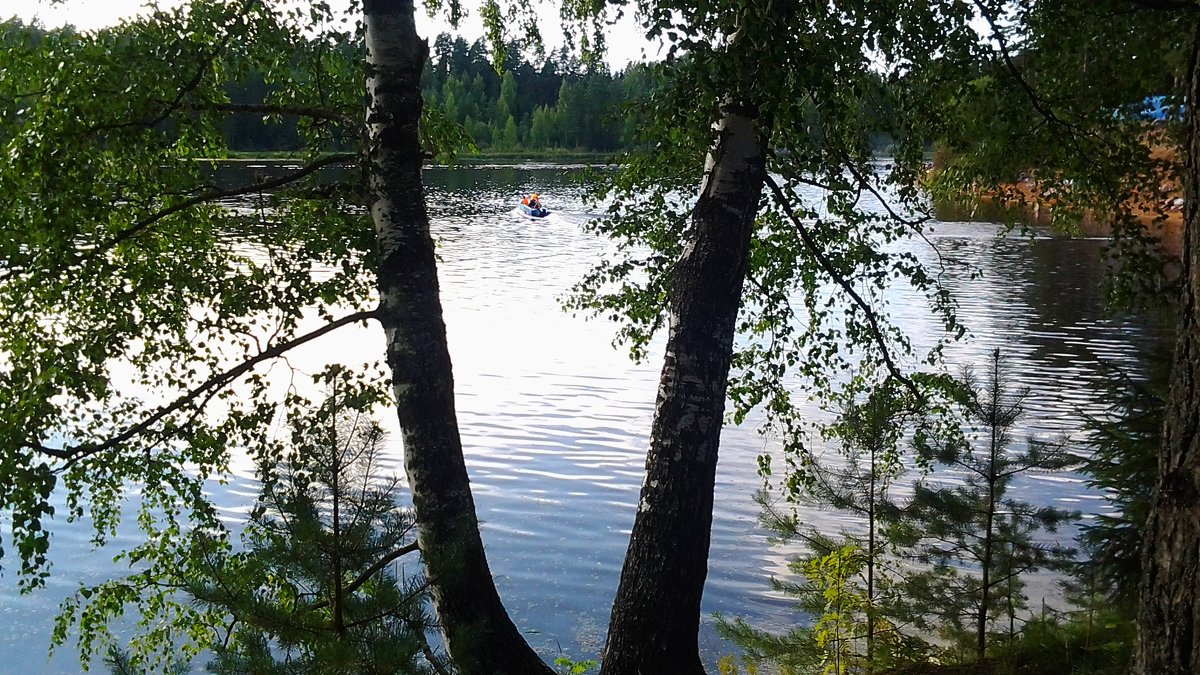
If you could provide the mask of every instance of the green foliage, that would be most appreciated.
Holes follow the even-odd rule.
[[[804,581],[800,583],[773,580],[773,588],[796,600],[796,610],[814,618],[812,624],[776,636],[753,628],[742,621],[719,621],[718,628],[742,649],[744,665],[770,664],[791,672],[845,673],[915,662],[931,650],[920,638],[905,633],[896,608],[904,606],[896,591],[906,570],[889,554],[891,530],[901,510],[887,498],[891,483],[904,472],[899,447],[918,415],[897,383],[891,382],[878,386],[864,401],[849,405],[826,431],[841,442],[840,457],[823,462],[811,461],[806,467],[804,502],[816,508],[832,508],[846,513],[861,524],[832,535],[801,524],[796,514],[782,515],[761,492],[758,498],[764,510],[763,521],[784,542],[803,542],[809,552],[789,562],[789,569]]]
[[[1044,673],[1061,673],[1065,675],[1123,675],[1128,672],[1135,635],[1134,623],[1110,613],[1104,613],[1098,616],[1064,622],[1053,619],[1037,619],[1024,623],[1017,639],[998,645],[993,654],[996,675],[1038,675]]]
[[[1108,407],[1103,414],[1089,417],[1086,422],[1088,456],[1081,468],[1089,477],[1089,484],[1102,490],[1113,510],[1096,515],[1084,523],[1079,540],[1087,556],[1074,573],[1077,581],[1074,591],[1090,604],[1100,601],[1123,612],[1131,619],[1137,601],[1145,523],[1150,510],[1156,478],[1167,392],[1170,357],[1157,354],[1149,379],[1141,382],[1114,368],[1113,375],[1102,384],[1101,401]]]
[[[135,425],[148,406],[128,393],[141,389],[151,399],[170,401],[226,370],[232,353],[255,351],[248,337],[271,325],[285,338],[295,331],[304,305],[329,308],[324,298],[338,296],[352,303],[367,296],[362,257],[370,235],[361,219],[304,199],[281,206],[269,220],[264,213],[236,215],[218,205],[221,190],[210,187],[209,166],[197,158],[220,153],[219,114],[201,111],[224,101],[219,53],[241,50],[240,59],[270,61],[247,47],[261,43],[269,52],[290,37],[284,18],[261,7],[243,13],[223,3],[197,3],[189,13],[173,12],[88,35],[50,34],[29,54],[6,54],[2,97],[19,100],[18,110],[0,119],[6,138],[0,183],[10,196],[0,207],[0,220],[9,231],[0,247],[4,270],[0,295],[9,317],[0,339],[5,355],[3,425],[8,450],[4,455],[0,502],[14,510],[13,538],[28,583],[44,569],[36,524],[49,510],[46,500],[52,480],[66,492],[67,519],[81,518],[88,503],[99,539],[112,532],[126,481],[143,483],[145,511],[176,515],[175,500],[196,501],[203,480],[222,468],[224,448],[256,437],[244,421],[262,417],[261,408],[231,402],[224,424],[188,424],[212,389],[201,389],[197,401]],[[274,260],[230,251],[222,234],[243,231],[251,250],[280,253]],[[118,358],[131,364],[131,387],[113,387],[109,367]],[[330,265],[341,271],[317,280],[312,272]],[[282,254],[303,239],[303,255]],[[128,63],[143,63],[135,76]],[[10,56],[22,63],[9,70]],[[264,383],[250,381],[252,393]]]
[[[136,617],[130,652],[142,667],[159,671],[170,655],[191,658],[215,643],[214,631],[229,616],[260,616],[264,626],[234,628],[221,664],[269,671],[277,654],[308,664],[371,662],[388,669],[411,658],[418,634],[400,614],[372,640],[305,642],[282,621],[294,594],[325,592],[315,570],[290,565],[288,573],[309,573],[302,581],[277,573],[244,588],[233,582],[272,572],[261,557],[287,554],[265,519],[250,530],[261,539],[239,546],[210,501],[207,481],[227,479],[234,456],[276,467],[299,440],[278,437],[283,422],[313,412],[304,395],[338,381],[339,392],[352,392],[356,411],[391,403],[391,391],[378,363],[359,363],[343,350],[323,349],[304,372],[293,367],[287,355],[335,330],[376,318],[376,238],[370,221],[364,122],[362,26],[320,2],[198,0],[94,32],[36,34],[19,27],[11,33],[13,48],[0,52],[0,186],[9,191],[0,203],[0,297],[8,320],[0,330],[0,439],[0,512],[4,519],[4,560],[25,589],[42,584],[49,567],[49,518],[92,521],[98,546],[113,535],[120,519],[136,521],[146,538],[116,557],[129,573],[69,597],[53,632],[54,645],[76,640],[85,666],[114,639],[108,624],[125,613]],[[348,578],[349,592],[303,608],[302,622],[328,621],[342,635],[372,629],[365,616],[420,590],[383,582],[378,575]],[[295,163],[262,171],[232,172],[212,161],[228,153],[232,122],[248,115],[289,128]],[[445,158],[464,138],[460,124],[429,112],[420,129],[427,152]],[[314,547],[323,543],[312,519],[297,518]],[[362,560],[323,560],[362,573]],[[214,589],[265,593],[213,597]],[[188,590],[202,601],[182,602]],[[190,588],[208,579],[213,588]]]
[[[1113,226],[1113,253],[1122,260],[1113,298],[1125,304],[1161,306],[1168,282],[1162,271],[1161,250],[1146,235],[1138,217],[1145,215],[1161,222],[1168,214],[1159,194],[1163,185],[1178,185],[1182,167],[1181,116],[1153,122],[1139,117],[1146,98],[1164,95],[1166,106],[1180,109],[1194,22],[1188,11],[1163,11],[1123,0],[1012,3],[989,0],[975,3],[982,21],[996,40],[948,42],[942,57],[904,79],[904,105],[921,110],[916,116],[929,121],[921,133],[940,146],[938,171],[926,185],[936,194],[949,198],[988,197],[1023,207],[1040,200],[1054,225],[1074,231],[1084,213]]]
[[[811,628],[814,645],[824,655],[821,670],[822,675],[839,675],[858,668],[862,662],[853,643],[864,633],[860,629],[863,623],[871,620],[871,606],[869,600],[853,582],[864,572],[864,560],[856,546],[848,545],[832,550],[826,555],[809,559],[803,566],[804,577],[824,602],[824,610]]]
[[[110,675],[144,675],[144,671],[136,665],[135,660],[128,650],[122,649],[115,645],[111,645],[105,655],[103,664],[108,668]],[[187,660],[182,659],[171,662],[164,671],[164,675],[185,675],[191,671],[190,665]]]
[[[414,563],[403,575],[394,561],[416,550],[411,514],[397,506],[398,479],[380,476],[378,466],[383,439],[383,430],[339,396],[331,397],[312,415],[293,421],[292,456],[280,468],[263,467],[264,488],[243,535],[244,552],[207,557],[209,575],[191,580],[185,590],[195,602],[231,616],[209,669],[215,672],[331,672],[418,673],[443,666],[443,658],[434,654],[425,640],[431,622],[425,611],[425,586]]]
[[[814,457],[806,467],[805,502],[847,512],[865,519],[874,527],[894,516],[896,507],[887,499],[890,486],[905,471],[902,443],[916,423],[924,420],[923,401],[915,400],[897,381],[887,381],[878,385],[862,400],[847,403],[838,419],[824,428],[826,439],[839,442],[840,456],[831,462],[822,463]]]
[[[234,452],[268,465],[281,461],[288,443],[274,434],[280,420],[301,417],[309,407],[297,394],[335,381],[354,393],[356,410],[390,401],[389,388],[377,364],[347,363],[297,372],[283,359],[291,349],[370,318],[374,301],[374,233],[363,209],[363,173],[339,168],[356,155],[327,155],[328,148],[358,143],[362,112],[361,56],[343,47],[358,40],[358,26],[331,15],[322,3],[302,7],[270,2],[229,3],[200,1],[91,33],[4,31],[14,48],[0,52],[0,185],[7,195],[0,203],[0,298],[8,319],[1,328],[0,467],[0,509],[5,519],[3,561],[26,589],[42,584],[50,562],[48,518],[91,521],[97,545],[112,537],[120,518],[135,519],[147,538],[116,558],[133,572],[69,598],[54,632],[55,645],[76,638],[84,664],[111,639],[106,622],[126,611],[139,617],[132,653],[139,656],[173,644],[185,658],[211,642],[209,627],[220,625],[220,608],[176,602],[185,580],[205,578],[207,560],[234,547],[206,493],[205,481],[224,479]],[[302,147],[294,165],[274,174],[229,176],[207,159],[226,153],[229,117],[246,113],[228,98],[231,89],[252,76],[261,79],[268,116],[292,115]],[[428,138],[452,136],[444,130],[425,129]]]
[[[1028,392],[1007,387],[998,349],[992,356],[985,382],[965,370],[957,401],[973,426],[964,433],[930,424],[920,402],[906,401],[894,383],[875,390],[862,404],[848,407],[829,432],[842,442],[843,463],[810,464],[806,495],[811,504],[847,511],[862,521],[859,527],[834,535],[803,527],[796,515],[782,515],[761,496],[765,522],[787,542],[801,540],[809,551],[788,564],[801,582],[772,581],[775,589],[796,599],[798,611],[813,618],[811,624],[776,636],[739,621],[719,620],[718,628],[741,648],[743,665],[773,665],[783,672],[830,673],[881,671],[919,672],[935,663],[974,661],[981,672],[1025,672],[1052,640],[1062,641],[1064,672],[1082,672],[1090,665],[1112,667],[1127,657],[1129,644],[1120,642],[1127,628],[1112,610],[1077,612],[1077,623],[1063,626],[1027,615],[1022,576],[1037,569],[1067,570],[1073,551],[1045,537],[1078,515],[1050,507],[1036,507],[1006,494],[1014,478],[1029,472],[1060,471],[1078,462],[1061,446],[1030,441],[1022,452],[1011,447],[1010,431],[1023,413]],[[919,480],[903,509],[887,500],[888,486],[900,475],[899,444],[907,438],[943,472]]]
[[[735,423],[757,408],[767,414],[766,426],[785,443],[784,467],[771,467],[764,457],[764,469],[790,482],[806,463],[813,424],[800,413],[797,399],[814,399],[833,409],[861,394],[882,377],[902,378],[932,398],[941,379],[912,373],[938,362],[944,342],[962,335],[949,294],[913,253],[900,250],[893,243],[926,232],[920,194],[906,185],[919,173],[921,140],[907,132],[893,82],[930,56],[929,43],[957,30],[966,10],[954,2],[927,16],[924,8],[893,2],[774,6],[740,2],[676,3],[652,4],[642,18],[648,36],[665,39],[669,57],[658,67],[660,82],[639,105],[638,149],[625,158],[617,175],[597,186],[596,201],[606,206],[606,217],[589,224],[594,231],[617,241],[617,253],[598,263],[565,300],[571,310],[615,320],[620,326],[619,340],[641,359],[652,336],[665,324],[668,286],[685,237],[720,104],[743,105],[757,114],[768,137],[770,184],[759,205],[728,393]],[[898,285],[913,287],[947,328],[929,351],[919,351],[888,321],[885,289]],[[877,139],[883,135],[897,143],[900,162],[886,173],[873,161]]]
[[[577,661],[565,656],[559,656],[554,660],[554,664],[562,675],[584,675],[591,670],[599,666],[599,661],[590,659]]]
[[[60,641],[77,620],[83,654],[111,638],[96,633],[124,609],[106,599],[137,603],[142,630],[131,639],[129,651],[110,648],[106,661],[113,669],[154,672],[207,649],[213,656],[207,670],[222,673],[340,673],[347,672],[406,673],[445,672],[445,659],[430,648],[425,636],[431,622],[425,611],[426,589],[415,564],[400,574],[397,560],[416,551],[411,514],[397,505],[398,481],[378,472],[384,433],[360,410],[362,391],[347,387],[291,422],[291,436],[280,463],[260,464],[261,493],[236,546],[226,532],[209,529],[172,534],[174,559],[155,550],[140,558],[145,572],[80,589],[55,627]],[[156,620],[168,624],[161,630],[153,627]]]
[[[1031,618],[1013,635],[993,646],[987,659],[980,661],[960,650],[948,649],[927,660],[904,667],[884,671],[891,675],[925,675],[943,673],[947,675],[1040,675],[1047,673],[1070,675],[1123,675],[1130,672],[1130,658],[1136,629],[1132,622],[1107,612],[1085,618],[1077,616],[1068,620],[1052,617]]]
[[[1062,445],[1029,440],[1024,450],[1010,449],[1012,427],[1023,413],[1028,390],[1012,390],[1006,382],[998,349],[991,355],[986,382],[979,382],[969,369],[963,376],[967,393],[961,405],[974,426],[972,438],[952,438],[932,447],[933,458],[954,480],[927,479],[916,484],[912,497],[903,514],[903,530],[894,531],[895,540],[905,556],[924,569],[908,575],[903,586],[910,620],[921,630],[939,630],[949,638],[975,645],[979,659],[983,659],[987,634],[995,629],[997,619],[1006,618],[1010,635],[1015,631],[1018,615],[1026,605],[1021,576],[1040,569],[1064,569],[1074,551],[1066,546],[1044,540],[1044,533],[1053,533],[1079,515],[1049,506],[1036,506],[1007,495],[1014,477],[1031,472],[1062,471],[1078,462]]]

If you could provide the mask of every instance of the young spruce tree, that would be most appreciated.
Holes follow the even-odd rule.
[[[945,468],[944,480],[918,482],[904,514],[906,533],[897,538],[914,561],[930,568],[909,575],[906,585],[910,619],[919,627],[940,629],[952,638],[973,646],[977,659],[985,658],[989,632],[1002,615],[1011,629],[1015,628],[1016,614],[1027,605],[1021,590],[1021,576],[1031,571],[1063,567],[1073,551],[1061,545],[1040,540],[1039,533],[1052,532],[1078,515],[1051,506],[1037,506],[1007,495],[1014,477],[1026,472],[1066,470],[1077,461],[1062,445],[1029,440],[1022,451],[1010,447],[1012,429],[1023,412],[1028,389],[1012,389],[1005,381],[999,348],[992,352],[986,380],[981,383],[970,369],[964,372],[964,412],[975,427],[974,438],[950,439],[930,446],[931,459]]]
[[[236,546],[227,531],[197,528],[183,536],[172,573],[143,578],[151,569],[106,582],[93,591],[100,598],[120,598],[148,583],[169,587],[186,599],[197,614],[189,623],[200,633],[190,637],[211,656],[205,671],[226,674],[364,674],[377,675],[444,674],[450,671],[446,657],[431,647],[425,636],[433,629],[426,584],[414,555],[418,549],[411,510],[398,504],[399,481],[382,470],[385,431],[365,412],[378,402],[370,390],[335,368],[322,378],[335,391],[317,405],[293,394],[288,400],[290,434],[256,453],[262,487]],[[104,662],[114,675],[189,671],[194,650],[184,649],[166,659],[143,648],[144,635],[134,635],[126,649],[110,643]],[[82,608],[81,623],[87,623],[92,607]],[[397,562],[410,555],[412,565],[400,569]]]
[[[741,620],[720,622],[723,632],[742,647],[749,662],[771,662],[790,672],[873,672],[876,668],[907,663],[928,650],[922,641],[904,633],[895,620],[895,590],[902,573],[887,554],[891,525],[895,523],[900,510],[889,497],[889,488],[904,471],[900,448],[908,422],[917,414],[907,391],[892,379],[874,389],[866,399],[847,406],[838,421],[827,429],[831,438],[841,441],[841,455],[828,462],[812,457],[806,467],[806,486],[801,499],[812,506],[840,511],[859,521],[861,526],[834,534],[803,526],[796,514],[779,513],[762,494],[758,496],[764,508],[763,522],[785,542],[802,541],[809,552],[790,561],[789,568],[804,579],[800,584],[774,580],[775,589],[794,598],[798,609],[816,618],[812,624],[779,636],[753,628]]]
[[[204,557],[209,574],[194,580],[184,589],[197,603],[225,614],[228,620],[220,640],[211,647],[215,655],[207,669],[219,673],[373,673],[384,674],[445,672],[444,658],[433,651],[425,638],[431,622],[426,612],[427,592],[416,561],[402,574],[394,563],[417,551],[411,512],[398,504],[398,478],[384,477],[380,465],[385,432],[344,393],[328,397],[313,414],[293,419],[289,457],[280,467],[262,466],[263,487],[243,535],[244,549],[233,553],[216,546]]]

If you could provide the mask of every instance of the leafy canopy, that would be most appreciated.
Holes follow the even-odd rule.
[[[923,170],[925,142],[931,125],[905,99],[913,74],[954,43],[974,44],[965,25],[972,11],[961,3],[891,1],[780,5],[729,0],[697,3],[649,2],[635,4],[646,34],[670,45],[660,78],[640,113],[645,151],[630,153],[612,180],[597,181],[596,199],[609,204],[605,217],[591,224],[594,230],[617,241],[617,254],[599,263],[567,299],[568,308],[620,321],[620,337],[636,357],[645,357],[650,338],[664,324],[670,280],[684,241],[720,104],[732,104],[753,111],[769,138],[768,179],[751,244],[748,275],[729,390],[735,422],[757,407],[765,411],[769,427],[785,438],[791,492],[800,489],[808,426],[797,404],[806,399],[845,403],[881,379],[891,378],[931,394],[944,383],[936,375],[911,372],[937,364],[945,341],[965,334],[955,317],[953,300],[938,279],[942,270],[925,268],[917,254],[898,243],[925,236],[928,206],[915,186]],[[946,331],[927,352],[915,350],[908,337],[886,321],[888,288],[908,284],[941,321]],[[893,146],[887,167],[875,161],[879,144],[885,140]]]
[[[139,511],[152,521],[186,516],[210,523],[214,517],[201,489],[204,479],[224,474],[231,447],[273,448],[269,423],[280,400],[264,368],[319,320],[352,313],[370,300],[370,227],[353,203],[354,173],[331,176],[321,172],[347,158],[318,154],[324,142],[358,115],[358,73],[330,45],[351,38],[316,8],[286,11],[269,2],[198,2],[88,34],[52,33],[4,52],[0,94],[5,164],[0,173],[0,219],[7,231],[0,246],[0,299],[8,319],[0,330],[1,426],[6,449],[0,461],[0,504],[12,513],[11,541],[25,587],[38,585],[46,572],[48,537],[41,521],[64,507],[50,493],[61,487],[67,519],[92,518],[99,542],[112,533],[130,484],[141,486]],[[222,121],[229,113],[224,85],[246,66],[300,86],[281,88],[273,104],[282,109],[316,109],[300,129],[312,148],[301,164],[276,177],[227,184],[209,159],[224,155]],[[326,20],[319,39],[303,33],[313,18]]]

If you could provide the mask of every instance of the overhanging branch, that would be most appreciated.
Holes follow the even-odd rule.
[[[361,120],[337,111],[313,106],[293,106],[273,104],[222,103],[216,102],[196,103],[190,106],[192,110],[267,115],[289,115],[339,123],[353,128],[361,126]]]
[[[261,363],[278,357],[293,349],[349,324],[376,318],[377,309],[348,315],[329,323],[314,331],[279,344],[260,353],[227,370],[212,377],[156,411],[145,419],[100,443],[79,445],[73,447],[53,448],[31,442],[27,446],[39,452],[66,461],[64,469],[88,457],[113,448],[148,430],[169,415],[179,411],[198,398],[229,384]]]
[[[797,216],[792,205],[777,182],[768,174],[765,179],[777,202],[799,233],[802,242],[822,270],[831,277],[838,286],[842,288],[866,317],[871,335],[878,345],[885,365],[891,376],[900,382],[919,399],[923,399],[924,395],[912,380],[903,374],[893,360],[886,340],[874,311],[843,275],[839,273],[828,258],[822,251],[809,230]]]
[[[992,36],[999,48],[1001,56],[1008,70],[1030,102],[1034,109],[1048,121],[1057,125],[1067,130],[1071,144],[1081,156],[1088,157],[1077,141],[1079,136],[1086,137],[1090,135],[1086,130],[1059,117],[1030,84],[1024,78],[1011,55],[1006,42],[992,14],[981,0],[973,0],[973,3],[987,22],[992,31]]]
[[[320,158],[296,171],[274,179],[230,189],[208,191],[190,198],[149,215],[119,233],[111,239],[90,252],[83,260],[85,262],[104,254],[123,242],[128,240],[165,218],[198,205],[219,200],[272,190],[286,186],[314,173],[324,167],[354,161],[357,157],[352,154],[335,154]]]

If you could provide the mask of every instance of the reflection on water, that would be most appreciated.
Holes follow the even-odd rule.
[[[561,650],[575,657],[594,656],[599,650],[634,513],[656,390],[657,364],[634,365],[612,345],[613,325],[569,317],[557,300],[609,247],[580,229],[589,217],[570,169],[544,166],[536,168],[437,168],[427,171],[429,208],[439,242],[442,291],[456,380],[460,424],[490,561],[505,603],[534,646],[551,658]],[[958,298],[960,318],[972,331],[972,340],[947,350],[952,364],[978,363],[996,345],[1008,353],[1016,382],[1032,388],[1026,432],[1047,437],[1074,430],[1097,402],[1088,385],[1106,376],[1099,363],[1112,360],[1134,374],[1142,371],[1137,354],[1158,348],[1161,331],[1129,319],[1105,317],[1100,290],[1102,241],[1059,239],[997,239],[994,223],[942,222],[931,238],[949,263],[944,277]],[[724,650],[711,629],[711,612],[742,616],[759,625],[781,628],[797,620],[787,600],[768,591],[768,578],[786,573],[786,553],[769,547],[749,495],[759,486],[755,456],[776,446],[750,426],[725,429],[718,478],[703,640],[711,661]],[[55,577],[46,591],[17,598],[10,574],[0,589],[0,670],[20,664],[37,672],[76,672],[70,647],[48,666],[43,655],[55,604],[81,580],[94,580],[112,572],[107,556],[90,553],[86,526],[59,526],[54,536]],[[1014,487],[1014,497],[1094,511],[1103,505],[1071,475],[1025,481]],[[933,343],[938,325],[921,300],[898,290],[891,297],[893,319],[922,347]],[[295,359],[321,359],[332,353],[382,354],[382,332],[364,329],[301,352]],[[249,467],[243,465],[228,486],[212,485],[212,496],[235,522],[256,494]],[[514,209],[521,194],[540,192],[554,213],[543,221],[524,218]],[[836,514],[815,511],[805,514],[811,522],[833,529],[847,523]],[[903,243],[930,264],[937,258],[925,244]],[[391,449],[392,467],[401,472],[398,442]],[[136,533],[126,527],[116,544],[128,544]],[[981,280],[970,280],[967,265],[983,271]]]

